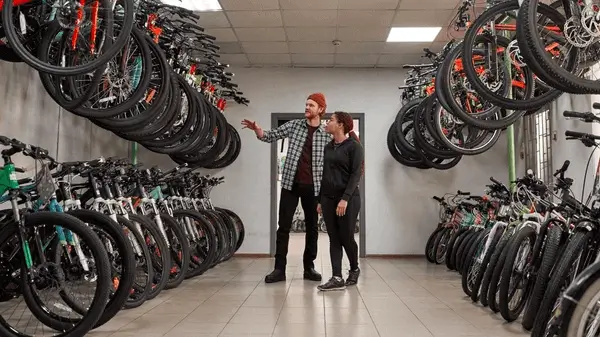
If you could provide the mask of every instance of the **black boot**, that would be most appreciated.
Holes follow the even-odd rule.
[[[286,275],[284,270],[276,269],[269,274],[265,277],[265,283],[274,283],[284,281],[286,280]]]
[[[309,268],[311,269],[305,269],[304,272],[304,279],[307,280],[316,281],[320,281],[322,280],[322,276],[313,268]]]

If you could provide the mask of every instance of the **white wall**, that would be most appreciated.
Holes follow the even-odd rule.
[[[327,96],[328,111],[343,110],[350,112],[365,112],[366,202],[366,244],[367,254],[423,254],[426,241],[437,222],[437,210],[431,197],[460,189],[480,193],[491,176],[503,181],[508,180],[506,144],[503,137],[493,149],[482,155],[464,159],[458,166],[448,171],[420,170],[403,167],[390,156],[386,144],[387,131],[400,107],[398,86],[402,84],[403,72],[398,70],[352,69],[234,69],[236,81],[245,95],[251,102],[249,107],[230,105],[226,114],[228,121],[239,129],[242,118],[254,119],[265,128],[270,128],[271,113],[282,112],[302,112],[306,97],[312,92],[322,92]],[[226,183],[213,190],[215,204],[230,208],[238,213],[246,224],[246,240],[239,253],[268,253],[270,241],[270,145],[258,141],[250,130],[241,130],[242,148],[241,153],[236,163],[218,173],[226,176]]]

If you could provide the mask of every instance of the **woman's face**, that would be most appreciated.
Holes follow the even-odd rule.
[[[336,115],[332,114],[326,125],[326,131],[331,134],[337,133],[339,130],[343,130],[343,124],[339,122]]]

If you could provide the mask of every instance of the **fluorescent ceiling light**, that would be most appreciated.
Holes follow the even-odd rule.
[[[439,33],[442,27],[392,27],[388,36],[387,42],[433,42]]]
[[[222,11],[222,8],[218,0],[161,0],[164,4],[181,7],[189,10],[197,12],[218,11]]]

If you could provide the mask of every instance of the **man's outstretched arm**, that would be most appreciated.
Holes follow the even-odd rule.
[[[258,139],[264,142],[271,143],[275,141],[289,137],[290,134],[294,126],[294,121],[287,122],[279,127],[275,129],[269,130],[264,130],[255,122],[245,120],[241,122],[244,126],[254,131]]]

